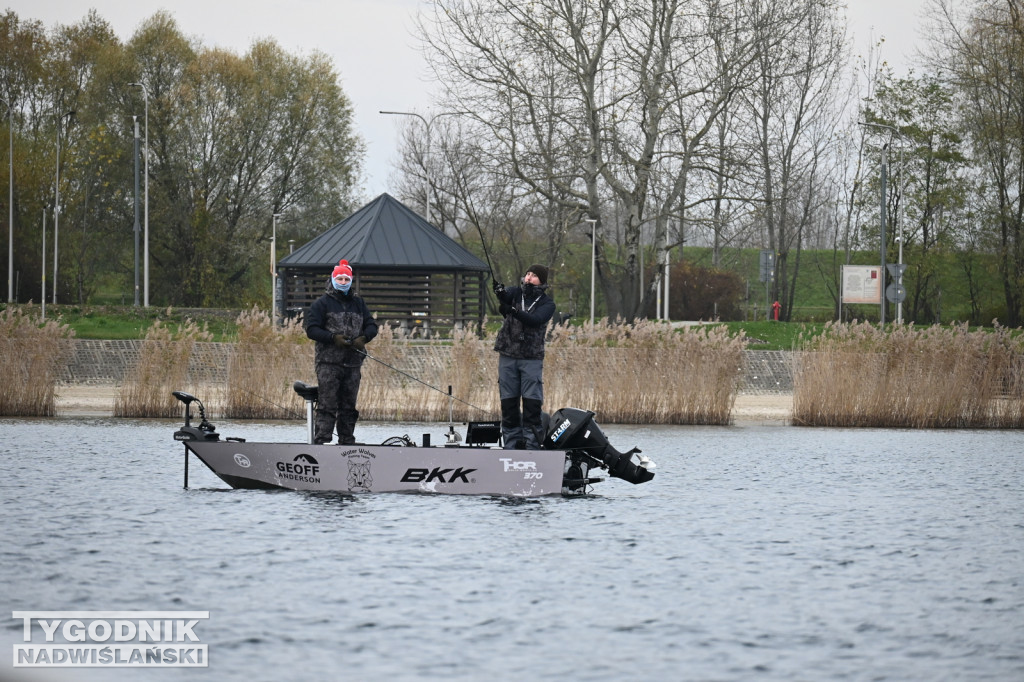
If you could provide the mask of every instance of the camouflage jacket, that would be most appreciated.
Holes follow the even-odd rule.
[[[533,299],[526,295],[522,287],[509,287],[498,297],[500,302],[512,308],[506,316],[496,338],[494,350],[505,356],[518,359],[539,359],[544,357],[544,345],[547,326],[555,311],[555,303],[544,291],[542,287],[534,287]]]
[[[363,299],[350,290],[347,295],[335,289],[329,281],[326,293],[314,302],[307,311],[304,317],[304,326],[307,337],[316,341],[315,358],[315,365],[331,364],[349,367],[360,366],[365,359],[365,355],[352,348],[346,348],[335,346],[333,336],[339,334],[349,339],[364,336],[368,342],[377,336],[378,330],[377,324]]]

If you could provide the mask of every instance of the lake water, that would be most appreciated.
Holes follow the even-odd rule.
[[[177,422],[102,419],[10,420],[0,420],[2,532],[0,583],[5,622],[1,678],[59,680],[484,680],[1024,680],[1024,433],[1000,431],[915,431],[815,429],[775,426],[689,427],[601,425],[619,450],[638,445],[659,464],[655,481],[638,486],[610,479],[586,499],[514,499],[390,494],[354,496],[230,490],[193,458],[190,490],[182,490],[182,446],[170,439]],[[22,642],[22,624],[12,611],[210,611],[194,631],[208,648],[209,668],[45,670],[12,668],[12,646]],[[255,439],[302,441],[302,424],[217,423],[219,433]],[[369,443],[404,434],[441,441],[446,425],[359,424],[357,436]]]

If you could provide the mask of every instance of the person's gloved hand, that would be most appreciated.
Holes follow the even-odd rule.
[[[348,339],[340,334],[334,334],[333,337],[334,344],[339,347],[343,348],[347,348],[352,346],[352,342]]]
[[[505,317],[509,315],[513,309],[513,306],[503,303],[499,304],[499,311],[502,316]]]
[[[492,287],[495,295],[500,296],[504,294],[505,290],[504,286],[501,282],[494,281]]]
[[[365,353],[365,347],[367,340],[365,336],[360,336],[351,341],[351,347],[360,352]]]

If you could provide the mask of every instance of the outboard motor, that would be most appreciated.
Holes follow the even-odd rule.
[[[607,467],[611,475],[637,484],[649,481],[655,476],[650,470],[655,466],[647,457],[641,457],[638,465],[632,461],[632,455],[642,452],[636,447],[624,454],[613,448],[600,428],[594,420],[595,412],[573,408],[562,408],[550,416],[550,424],[543,444],[545,448],[580,451],[584,452],[603,466]]]

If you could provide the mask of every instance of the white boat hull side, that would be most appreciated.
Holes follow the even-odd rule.
[[[280,488],[293,490],[357,492],[422,492],[447,494],[533,496],[561,494],[566,455],[563,450],[508,450],[473,447],[410,447],[375,445],[329,445],[191,440],[184,444],[221,479],[236,488]]]

